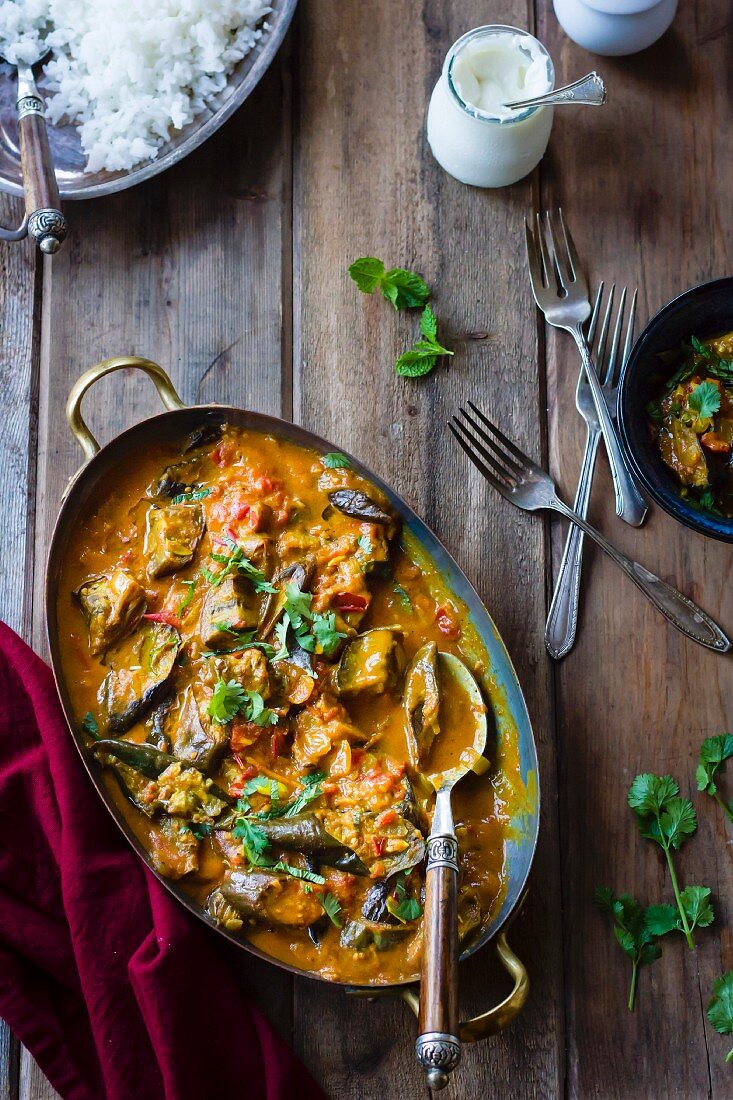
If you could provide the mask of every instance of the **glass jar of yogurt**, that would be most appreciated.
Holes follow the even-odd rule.
[[[554,68],[550,57],[542,44],[527,32],[510,26],[490,25],[471,30],[456,41],[447,54],[440,77],[432,94],[427,117],[427,138],[434,156],[444,169],[461,182],[483,188],[496,188],[514,183],[532,171],[545,153],[552,125],[553,108],[545,106],[514,110],[504,107],[505,102],[538,96],[551,91],[554,85]]]

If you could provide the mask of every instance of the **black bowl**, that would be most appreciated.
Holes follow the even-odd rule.
[[[712,338],[733,330],[733,278],[725,277],[695,287],[683,293],[664,306],[650,321],[635,344],[622,374],[619,389],[618,419],[622,444],[629,463],[644,489],[662,509],[689,528],[719,540],[733,542],[733,520],[710,514],[681,497],[679,481],[663,461],[651,434],[646,406],[651,399],[658,396],[666,372],[658,353],[676,349],[693,335],[701,339]]]

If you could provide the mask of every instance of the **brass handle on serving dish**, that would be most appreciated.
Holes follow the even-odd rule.
[[[121,356],[100,361],[81,376],[71,389],[66,408],[66,417],[71,431],[79,443],[87,460],[91,459],[100,449],[100,445],[89,429],[81,413],[81,403],[86,391],[100,379],[106,375],[122,369],[133,368],[141,370],[153,381],[161,401],[167,410],[172,411],[186,407],[177,393],[167,373],[157,364],[145,358],[133,356]]]
[[[484,1039],[501,1031],[508,1026],[522,1010],[528,997],[530,985],[528,973],[524,965],[511,948],[507,940],[506,932],[501,932],[496,941],[496,950],[502,964],[514,980],[513,990],[502,1001],[483,1013],[459,1024],[458,1032],[460,1040],[467,1043]],[[410,987],[400,991],[397,995],[401,997],[418,1018],[419,1013],[419,995],[417,989]],[[352,991],[356,995],[371,998],[378,996],[395,996],[390,989],[360,990]]]

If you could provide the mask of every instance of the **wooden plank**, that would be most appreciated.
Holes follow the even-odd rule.
[[[492,193],[469,190],[447,177],[433,161],[423,134],[426,103],[448,47],[463,31],[487,21],[486,7],[476,0],[456,5],[381,0],[368,5],[335,5],[325,0],[313,0],[301,9],[300,112],[294,188],[295,230],[294,419],[359,455],[408,499],[447,543],[483,595],[516,662],[534,720],[543,771],[543,832],[527,911],[515,933],[516,944],[532,975],[533,995],[524,1015],[506,1036],[468,1048],[451,1095],[469,1100],[491,1093],[503,1098],[557,1095],[561,1087],[563,1057],[558,866],[550,669],[542,645],[545,596],[543,526],[498,501],[452,445],[444,423],[462,400],[476,396],[535,454],[542,449],[543,384],[538,367],[537,326],[522,266],[522,219],[532,200],[531,183]],[[426,1096],[426,1088],[413,1058],[415,1025],[404,1008],[390,1002],[349,1004],[338,991],[296,982],[296,1040],[298,1049],[332,1096]],[[396,316],[384,301],[362,297],[348,278],[347,265],[361,254],[421,270],[435,290],[436,308],[449,344],[457,348],[455,363],[424,380],[400,381],[390,369],[397,354],[414,340],[415,316]],[[497,993],[490,950],[485,951],[462,976],[463,1012],[487,1007]],[[519,0],[490,13],[497,21],[531,26],[531,10]]]
[[[26,626],[33,543],[32,532],[35,492],[36,413],[39,342],[39,330],[35,291],[39,287],[39,269],[32,245],[25,242],[0,245],[0,385],[0,513],[3,517],[0,535],[0,618],[21,634]],[[17,1095],[18,1045],[4,1022],[0,1020],[0,1099],[13,1098]],[[15,226],[22,216],[22,205],[16,200],[0,195],[0,224]]]
[[[694,773],[698,745],[705,736],[728,729],[733,717],[733,664],[688,642],[666,624],[610,563],[592,551],[588,556],[578,646],[557,671],[559,761],[568,1034],[568,1090],[571,1097],[730,1096],[730,1077],[721,1061],[727,1047],[703,1019],[713,977],[733,965],[728,930],[733,877],[726,829],[710,799],[695,792]],[[727,181],[733,161],[733,136],[718,122],[727,109],[726,91],[719,79],[730,50],[730,10],[725,0],[681,5],[673,31],[650,52],[623,60],[598,59],[598,67],[609,83],[609,104],[600,111],[558,111],[546,167],[543,203],[562,203],[593,283],[602,278],[640,286],[642,322],[674,295],[697,282],[732,270],[733,246]],[[719,930],[700,931],[696,955],[689,954],[683,942],[665,944],[663,959],[641,975],[637,1012],[632,1016],[624,1008],[629,967],[593,904],[593,889],[599,882],[634,893],[647,904],[672,898],[669,882],[657,853],[639,837],[624,800],[630,781],[638,771],[673,773],[697,806],[701,828],[678,860],[683,881],[710,884],[716,896]],[[591,518],[625,550],[693,596],[731,632],[730,548],[687,532],[656,509],[641,531],[633,531],[615,519],[605,456],[594,494]],[[569,338],[548,335],[548,393],[553,467],[571,497],[580,462],[581,426],[572,406],[578,362]],[[589,58],[561,35],[548,4],[541,15],[539,33],[558,65],[559,83],[589,69]]]
[[[38,652],[46,652],[42,591],[46,549],[64,486],[80,462],[80,453],[65,424],[63,411],[70,386],[83,370],[106,356],[130,353],[153,357],[169,370],[183,398],[188,402],[216,400],[276,413],[281,411],[281,343],[291,315],[289,274],[283,284],[283,257],[290,253],[290,166],[288,50],[283,51],[255,94],[219,134],[182,164],[140,188],[68,209],[72,235],[47,272],[45,280],[39,423],[39,451],[33,643]],[[140,375],[124,372],[101,382],[84,405],[92,428],[104,442],[125,427],[158,410],[153,389]],[[230,956],[243,981],[287,1038],[292,1028],[292,984],[288,976],[270,967],[265,981],[254,961],[240,953]],[[40,1076],[25,1055],[23,1097],[41,1098]]]

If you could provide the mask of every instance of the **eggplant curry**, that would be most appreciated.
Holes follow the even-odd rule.
[[[647,407],[651,428],[665,464],[674,472],[680,483],[682,497],[710,512],[733,518],[733,332],[721,337],[703,342],[692,336],[691,345],[662,357],[677,368]]]
[[[363,984],[395,982],[415,977],[420,965],[424,845],[435,795],[428,780],[434,741],[442,753],[473,743],[472,714],[441,670],[441,652],[456,654],[486,686],[487,658],[459,601],[449,593],[382,493],[353,470],[345,455],[320,454],[274,437],[209,420],[175,449],[169,444],[128,464],[89,508],[89,520],[72,534],[62,571],[58,606],[64,673],[74,712],[107,786],[158,873],[175,881],[217,924],[272,957],[331,980]],[[461,854],[459,929],[464,943],[488,920],[503,895],[508,824],[506,770],[481,759],[487,771],[469,776],[454,799]]]

